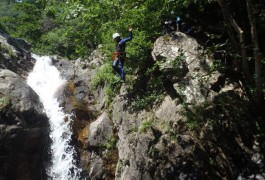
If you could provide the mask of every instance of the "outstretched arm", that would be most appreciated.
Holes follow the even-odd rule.
[[[132,29],[130,26],[129,31],[129,37],[128,38],[124,38],[118,43],[122,44],[126,42],[131,41],[133,37]]]

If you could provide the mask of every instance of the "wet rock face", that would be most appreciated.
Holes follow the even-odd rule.
[[[106,143],[106,140],[111,137],[112,133],[113,135],[113,129],[112,124],[107,113],[103,113],[98,119],[90,124],[88,132],[89,133],[87,139],[88,137],[88,147],[92,147],[99,146],[102,144]]]
[[[73,126],[72,126],[74,133],[74,140],[76,148],[80,156],[79,161],[83,171],[83,175],[88,179],[114,179],[118,155],[116,148],[116,138],[113,132],[113,127],[112,122],[108,114],[102,108],[105,99],[103,95],[101,100],[100,94],[104,94],[104,91],[96,92],[92,92],[90,86],[91,80],[95,74],[96,69],[95,68],[101,64],[104,57],[100,51],[101,50],[95,50],[89,58],[89,62],[78,58],[76,61],[67,61],[55,56],[53,58],[53,63],[61,73],[62,77],[67,80],[66,84],[58,90],[57,96],[60,104],[66,113],[71,113],[74,120]],[[101,104],[99,105],[96,101],[97,101]]]
[[[40,179],[43,172],[45,174],[43,167],[44,156],[43,151],[45,143],[48,138],[48,120],[46,116],[43,112],[43,107],[36,93],[16,74],[8,70],[0,70],[0,123],[0,155],[1,159],[0,168],[0,179]]]
[[[48,137],[48,119],[43,112],[43,106],[39,100],[38,95],[26,84],[25,80],[27,75],[34,65],[34,60],[31,56],[30,49],[30,44],[21,39],[13,38],[1,32],[0,33],[0,179],[25,179],[29,180],[45,178],[44,161],[45,143],[47,143]]]

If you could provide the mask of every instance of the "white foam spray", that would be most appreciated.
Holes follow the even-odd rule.
[[[46,168],[47,174],[49,179],[56,180],[80,180],[81,169],[77,168],[74,156],[76,153],[73,146],[70,145],[71,137],[72,133],[70,125],[71,121],[70,115],[65,114],[63,111],[54,95],[57,89],[65,83],[65,80],[62,79],[58,70],[52,64],[50,57],[46,56],[41,57],[34,55],[34,58],[37,60],[33,70],[29,75],[27,81],[28,85],[38,94],[44,106],[45,111],[49,119],[50,127],[50,137],[52,141],[50,149],[52,154],[51,161],[51,166]]]

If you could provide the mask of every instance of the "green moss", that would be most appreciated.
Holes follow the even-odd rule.
[[[122,172],[124,168],[124,164],[123,161],[119,160],[117,164],[117,172],[120,173]]]
[[[2,43],[0,43],[0,51],[1,53],[5,53],[9,55],[11,57],[16,56],[15,52],[13,51],[12,47]]]
[[[108,150],[112,150],[116,149],[117,140],[118,139],[113,136],[109,137],[108,137],[106,141],[101,146],[102,148]]]
[[[153,122],[150,120],[144,120],[140,126],[139,125],[138,132],[142,132],[141,133],[148,131],[146,130],[149,129],[153,126]]]
[[[8,96],[4,96],[0,98],[0,109],[1,111],[7,108],[11,105],[11,98]]]
[[[139,97],[133,102],[132,106],[133,110],[134,110],[138,111],[136,110],[151,109],[152,107],[152,105],[161,103],[164,99],[164,95],[162,94],[157,93],[153,92],[155,93],[148,95],[140,97]]]

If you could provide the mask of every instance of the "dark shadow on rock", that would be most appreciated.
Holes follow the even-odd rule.
[[[172,99],[174,99],[179,98],[181,103],[183,102],[182,98],[177,92],[173,85],[173,84],[169,79],[165,79],[163,83],[164,85],[164,87],[167,93],[171,98]]]

